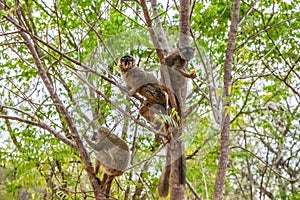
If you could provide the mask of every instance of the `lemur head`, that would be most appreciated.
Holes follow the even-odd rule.
[[[135,60],[132,56],[128,55],[124,55],[126,56],[122,56],[119,60],[118,66],[122,72],[125,72],[136,66]]]
[[[105,135],[106,135],[106,136],[110,134],[111,133],[110,130],[104,127],[100,127],[96,132],[95,131],[91,139],[92,141],[96,141],[97,143],[98,139],[99,138],[103,138],[100,136]]]
[[[192,59],[194,56],[194,54],[195,48],[189,46],[185,46],[183,47],[179,47],[179,51],[180,57],[184,60],[188,61]]]

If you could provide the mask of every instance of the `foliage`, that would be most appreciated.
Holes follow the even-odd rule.
[[[125,96],[119,85],[123,85],[116,63],[118,58],[124,54],[131,54],[140,59],[140,66],[159,75],[159,64],[140,8],[135,1],[56,1],[52,2],[27,0],[21,2],[23,13],[22,19],[32,37],[43,66],[57,93],[70,114],[81,136],[85,133],[91,134],[100,125],[106,126],[128,142],[132,150],[132,168],[126,172],[113,183],[112,196],[118,199],[158,199],[156,188],[163,164],[165,151],[160,151],[156,156],[155,135],[145,126],[141,126],[135,121],[147,123],[138,114],[138,102],[135,98]],[[240,12],[241,20],[239,26],[233,64],[233,81],[230,112],[231,118],[231,130],[230,157],[224,195],[224,199],[299,199],[300,117],[300,89],[299,46],[300,32],[299,15],[299,1],[260,1],[253,6],[254,1],[243,1]],[[38,72],[31,53],[22,40],[15,26],[7,20],[7,16],[17,18],[15,1],[5,1],[10,9],[3,9],[1,0],[0,7],[1,28],[0,37],[0,127],[0,199],[59,199],[63,196],[68,199],[93,199],[92,188],[78,152],[47,131],[42,128],[3,117],[7,116],[18,117],[24,120],[34,121],[33,116],[66,138],[73,139],[66,121],[58,111]],[[218,165],[220,124],[216,122],[212,114],[215,105],[219,113],[223,110],[214,103],[221,102],[224,62],[230,18],[231,3],[215,1],[195,1],[192,6],[191,25],[193,40],[192,46],[196,46],[199,50],[191,64],[198,74],[197,80],[189,82],[189,93],[186,111],[190,111],[182,138],[186,143],[187,179],[202,199],[211,199]],[[160,1],[159,5],[162,22],[172,46],[178,41],[178,10],[174,4],[166,5]],[[189,187],[186,187],[187,199],[193,199],[194,195]],[[211,68],[206,72],[199,51]],[[96,92],[101,91],[107,99]],[[92,161],[95,155],[91,152]]]

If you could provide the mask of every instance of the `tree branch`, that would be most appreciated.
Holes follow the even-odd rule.
[[[49,126],[43,122],[40,121],[36,122],[29,120],[18,117],[5,115],[0,115],[0,118],[11,120],[17,121],[31,125],[39,127],[47,131],[53,135],[61,141],[68,145],[69,146],[75,149],[77,148],[76,145],[66,138],[64,137],[54,130]]]
[[[155,18],[156,27],[158,38],[159,44],[160,42],[161,47],[165,54],[169,52],[170,50],[169,42],[168,41],[165,33],[161,22],[159,13],[158,12],[157,4],[157,0],[151,0],[151,4],[153,12],[154,20]]]
[[[140,0],[140,4],[143,10],[145,21],[146,19],[146,24],[152,41],[157,54],[160,61],[161,67],[161,72],[163,79],[165,82],[164,83],[167,88],[172,88],[171,85],[170,78],[166,64],[164,57],[164,55],[160,46],[159,40],[158,39],[153,28],[152,23],[145,0]],[[171,105],[173,108],[177,108],[177,106],[175,98],[173,93],[169,92],[168,91],[168,95],[170,100]]]
[[[234,0],[232,12],[231,17],[231,22],[227,47],[226,51],[226,55],[224,63],[224,83],[223,106],[222,122],[221,135],[221,144],[219,158],[219,162],[217,174],[214,189],[213,200],[221,200],[223,195],[223,188],[225,183],[226,171],[228,163],[229,150],[230,128],[230,101],[232,85],[232,74],[231,76],[232,70],[232,62],[235,45],[236,35],[238,27],[239,21],[240,4],[240,0]]]
[[[53,102],[56,107],[60,112],[65,119],[70,130],[73,138],[76,144],[75,147],[79,153],[82,161],[86,170],[90,181],[94,190],[95,199],[100,200],[103,195],[101,194],[99,181],[96,176],[93,172],[93,168],[90,159],[90,157],[79,136],[79,134],[74,123],[73,122],[72,118],[63,104],[55,90],[50,80],[47,75],[47,73],[43,67],[37,51],[34,45],[28,36],[28,34],[22,30],[26,29],[21,22],[17,21],[9,15],[4,17],[20,30],[20,34],[30,52],[32,56],[39,75],[48,91]],[[17,14],[21,16],[21,6],[17,0]]]

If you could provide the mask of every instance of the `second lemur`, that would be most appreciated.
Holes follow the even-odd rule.
[[[186,98],[187,82],[187,77],[192,79],[196,77],[195,71],[188,73],[183,70],[187,68],[187,64],[194,56],[194,48],[188,46],[184,46],[186,47],[178,48],[173,50],[167,55],[165,59],[169,74],[170,78],[171,86],[178,101],[179,101],[180,109],[183,109],[184,102]],[[158,192],[160,197],[167,197],[169,190],[169,183],[171,170],[170,155],[170,151],[169,146],[167,149],[166,162],[160,178],[159,177]],[[179,169],[179,183],[184,185],[185,179],[185,165],[184,152],[178,159],[180,163]],[[182,115],[182,110],[178,110],[180,111],[179,115]],[[175,134],[178,138],[178,132]],[[180,148],[182,147],[177,147]]]
[[[191,78],[192,79],[196,77],[196,75],[195,71],[188,73],[183,70],[188,66],[186,66],[188,62],[189,61],[194,57],[194,53],[195,49],[189,46],[183,46],[185,47],[180,47],[173,50],[166,56],[165,60],[168,67],[170,78],[172,88],[180,104],[184,103],[182,102],[186,97],[187,78]],[[182,105],[181,108],[183,109]]]
[[[86,135],[83,135],[86,141],[93,149],[97,151],[96,155],[97,155],[94,168],[94,172],[97,176],[100,166],[101,166],[104,172],[103,177],[101,183],[102,191],[108,196],[110,192],[111,185],[114,177],[122,175],[124,171],[129,164],[130,154],[129,148],[126,142],[114,134],[108,129],[102,126],[97,132],[95,132],[92,138],[92,142]]]

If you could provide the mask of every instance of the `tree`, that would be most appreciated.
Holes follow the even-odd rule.
[[[298,1],[244,1],[240,6],[237,0],[232,2],[164,1],[79,1],[8,1],[0,0],[1,27],[0,38],[0,80],[1,84],[0,107],[0,132],[1,136],[0,155],[0,199],[58,199],[62,197],[73,199],[104,199],[97,177],[93,171],[94,154],[82,138],[83,134],[89,134],[101,126],[106,126],[127,142],[131,148],[131,164],[122,176],[113,183],[112,198],[121,199],[158,199],[157,186],[168,145],[172,160],[169,199],[298,199],[300,195],[297,189],[299,185],[299,109],[300,105],[299,82],[299,19]],[[178,129],[169,129],[172,138],[156,146],[155,136],[166,136],[161,132],[156,130],[137,113],[142,100],[137,96],[128,96],[116,65],[119,57],[125,54],[130,54],[137,58],[140,68],[159,74],[163,77],[168,88],[172,87],[164,58],[166,53],[178,45],[190,45],[196,48],[195,58],[187,66],[196,70],[197,78],[188,81],[187,96],[183,103]],[[186,185],[179,184],[179,166],[186,161]],[[175,96],[169,95],[171,106],[177,108]],[[163,117],[163,122],[170,121],[173,115]]]

